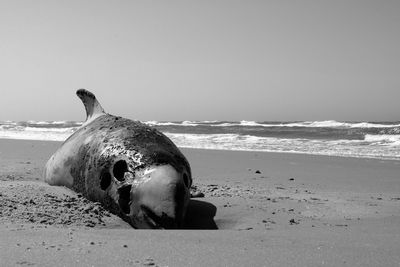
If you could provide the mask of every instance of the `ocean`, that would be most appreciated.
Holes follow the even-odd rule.
[[[169,122],[147,121],[142,122],[158,129],[172,139],[178,147],[189,148],[267,152],[279,152],[366,158],[371,158],[400,160],[400,122],[341,122],[329,120],[330,121],[269,122],[241,121],[237,122],[223,121],[189,121]],[[0,124],[0,138],[15,139],[40,140],[63,141],[81,126],[83,122],[69,121],[25,121],[21,122],[3,121]]]

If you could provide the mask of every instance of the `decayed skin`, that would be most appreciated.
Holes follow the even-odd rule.
[[[91,200],[100,202],[112,212],[119,215],[136,228],[181,228],[189,198],[189,191],[192,181],[189,163],[171,140],[157,130],[139,122],[103,113],[92,116],[91,121],[88,111],[88,122],[67,139],[55,154],[51,157],[46,165],[45,179],[49,184],[66,186],[80,192],[86,197]]]

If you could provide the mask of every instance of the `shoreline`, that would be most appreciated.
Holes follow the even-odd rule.
[[[7,249],[0,251],[0,265],[20,265],[24,262],[43,266],[80,264],[84,266],[107,264],[125,266],[142,266],[148,264],[159,266],[201,266],[205,264],[216,266],[242,266],[247,263],[253,265],[284,266],[293,265],[314,266],[324,264],[328,266],[348,265],[357,266],[396,265],[400,260],[398,253],[400,237],[398,230],[400,223],[400,161],[283,153],[191,149],[181,148],[191,165],[194,185],[205,197],[191,199],[186,220],[187,230],[146,231],[132,229],[117,217],[109,214],[96,205],[81,198],[74,192],[63,187],[49,186],[41,181],[44,164],[60,145],[60,141],[43,141],[0,139],[0,201],[2,205],[0,225],[1,245]]]

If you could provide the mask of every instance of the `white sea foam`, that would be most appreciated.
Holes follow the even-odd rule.
[[[166,135],[174,141],[179,147],[209,149],[248,151],[275,152],[282,152],[326,155],[376,158],[395,159],[400,160],[400,142],[396,141],[392,142],[391,144],[365,140],[320,140],[298,139],[290,139],[270,137],[259,137],[246,135],[228,134],[186,134],[166,133]]]
[[[143,121],[143,123],[148,125],[151,126],[192,126],[190,125],[186,125],[182,123],[184,122],[166,122],[150,121]]]
[[[365,135],[365,140],[366,142],[370,142],[375,144],[391,146],[400,146],[400,135],[372,135],[369,134]]]
[[[208,124],[214,123],[218,123],[220,121],[214,120],[207,120],[203,121],[197,121],[197,123]]]
[[[152,126],[193,126],[206,125],[214,127],[228,127],[232,126],[255,127],[294,127],[317,128],[391,128],[400,127],[400,124],[384,124],[380,123],[360,122],[339,122],[334,120],[316,121],[291,122],[279,123],[264,123],[253,121],[249,121],[243,120],[239,122],[221,122],[214,120],[210,121],[190,121],[172,122],[164,121],[166,122],[152,121],[142,121],[146,124]],[[26,123],[33,125],[60,125],[70,123],[80,126],[83,122],[54,121],[37,121],[31,120]],[[5,122],[0,122],[0,124],[16,125],[18,123],[11,121],[3,121]]]
[[[67,121],[53,121],[50,123],[58,125],[66,124],[69,122]],[[84,123],[82,122],[73,122],[74,124],[81,125]]]
[[[248,121],[242,120],[239,125],[244,126],[263,126],[263,125],[254,121]]]
[[[180,124],[183,126],[198,126],[198,123],[197,123],[193,121],[184,121]]]
[[[308,130],[299,132],[302,138],[264,137],[259,136],[239,134],[239,132],[213,134],[207,133],[203,134],[199,133],[187,133],[183,130],[179,133],[168,132],[168,127],[166,133],[179,147],[232,150],[277,152],[282,152],[329,155],[393,159],[400,160],[400,134],[397,134],[397,128],[389,129],[391,131],[384,131],[385,134],[365,134],[364,137],[358,135],[354,140],[347,139],[346,132],[342,136],[332,140],[312,139],[308,139],[304,137],[303,133],[308,133]],[[81,123],[61,121],[57,122],[50,122],[57,126],[52,127],[40,121],[30,124],[25,122],[17,123],[10,121],[5,122],[0,122],[0,138],[19,139],[63,141],[80,127],[70,127],[82,124]],[[323,122],[307,122],[293,123],[271,124],[274,125],[283,125],[290,127],[318,127],[344,127],[343,123],[332,121],[325,121]],[[163,122],[149,121],[145,123],[150,125],[185,126],[193,126],[202,124],[200,129],[204,132],[203,126],[206,122],[186,121],[177,123],[175,122]],[[208,123],[209,126],[222,125],[234,125],[251,128],[255,126],[266,125],[252,121],[243,121],[235,123],[224,123],[218,124],[218,122],[213,121]],[[358,123],[349,124],[345,127],[358,127],[361,125],[365,128],[379,125],[383,128],[392,127],[398,127],[394,124],[390,125],[382,124]],[[372,133],[381,131],[377,130],[369,131]],[[176,131],[176,127],[170,128]],[[316,130],[311,129],[312,133]],[[253,132],[257,135],[257,131]]]
[[[152,126],[194,126],[205,125],[217,123],[219,122],[215,120],[213,121],[191,121],[173,122],[168,122],[150,121],[141,121],[145,124]]]
[[[326,120],[324,121],[310,121],[298,122],[276,123],[261,123],[253,121],[242,121],[238,123],[236,122],[228,122],[217,124],[211,126],[218,127],[245,126],[249,127],[253,126],[260,127],[294,127],[317,128],[389,128],[400,127],[400,124],[386,124],[363,122],[352,123],[350,122],[340,122],[333,120]]]
[[[29,127],[17,126],[10,129],[3,129],[0,125],[0,138],[13,139],[35,140],[52,141],[63,141],[69,137],[77,128],[76,127],[64,128],[41,128]]]
[[[38,121],[30,120],[26,122],[31,125],[48,125],[57,124],[51,121]]]
[[[361,122],[352,123],[350,122],[340,122],[332,120],[327,120],[325,121],[309,121],[305,122],[293,123],[283,124],[283,126],[292,127],[309,127],[322,128],[320,127],[327,128],[387,128],[400,127],[400,124],[383,124],[379,123]]]

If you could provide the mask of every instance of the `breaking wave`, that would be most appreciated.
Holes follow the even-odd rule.
[[[152,126],[163,132],[175,142],[179,147],[247,151],[281,152],[356,157],[389,159],[400,160],[400,123],[378,122],[340,122],[330,120],[326,121],[280,122],[266,122],[244,121],[235,122],[207,121],[192,121],[168,122],[146,121],[145,124]],[[73,133],[81,126],[83,122],[67,121],[27,121],[23,122],[5,121],[0,123],[0,138],[17,139],[63,141]]]

